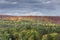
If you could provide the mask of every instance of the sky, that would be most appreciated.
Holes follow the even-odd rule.
[[[0,0],[0,15],[7,15],[20,16],[60,16],[60,0]]]

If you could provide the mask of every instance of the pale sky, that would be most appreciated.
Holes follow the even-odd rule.
[[[36,16],[60,16],[60,0],[0,0],[0,15],[9,15],[22,16],[27,16],[31,15]]]

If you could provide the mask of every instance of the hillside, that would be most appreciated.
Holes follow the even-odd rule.
[[[16,16],[4,15],[0,15],[0,20],[22,20],[20,19],[29,20],[27,19],[32,20],[37,20],[45,22],[49,22],[56,23],[60,23],[60,16]]]

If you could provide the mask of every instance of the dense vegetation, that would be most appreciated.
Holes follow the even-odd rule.
[[[13,21],[5,20],[6,21],[0,20],[0,40],[60,40],[60,24],[51,23],[47,23],[39,21],[33,21],[35,20],[31,21],[27,20]]]

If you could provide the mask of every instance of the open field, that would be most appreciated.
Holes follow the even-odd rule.
[[[25,19],[23,19],[19,20],[18,21],[16,20],[12,21],[14,20],[0,20],[0,40],[60,40],[60,23],[57,23],[53,22],[55,23],[49,22],[47,22],[39,20],[33,20],[27,19],[29,20]]]

